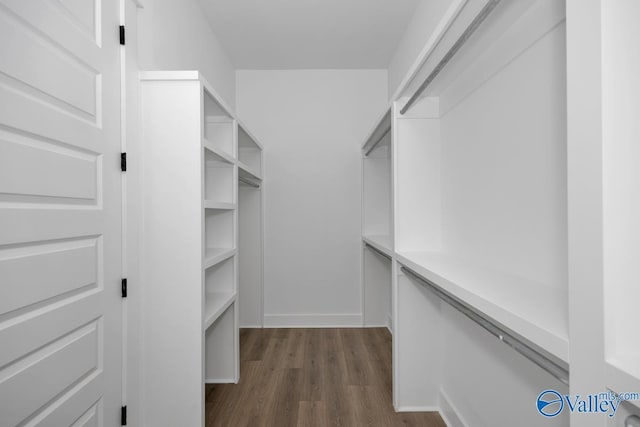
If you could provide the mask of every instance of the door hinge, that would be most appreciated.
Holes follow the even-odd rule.
[[[126,426],[127,424],[127,406],[122,406],[121,409],[121,424],[122,426]]]
[[[123,298],[127,298],[128,294],[128,287],[127,278],[122,278],[121,285],[121,297]]]
[[[126,172],[127,170],[127,154],[128,153],[125,152],[121,153],[121,170],[122,172]]]
[[[125,45],[125,27],[124,25],[120,25],[119,30],[119,39],[120,45]]]

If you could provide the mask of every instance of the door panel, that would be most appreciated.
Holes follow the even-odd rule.
[[[119,295],[121,270],[121,173],[119,169],[120,135],[120,48],[118,42],[118,2],[101,0],[0,0],[0,99],[0,426],[68,426],[119,425],[121,398],[121,300]]]

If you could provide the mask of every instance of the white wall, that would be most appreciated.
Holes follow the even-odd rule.
[[[144,2],[144,8],[139,11],[139,62],[141,70],[199,70],[231,107],[235,108],[235,70],[228,56],[210,26],[197,0],[152,0]]]
[[[385,70],[341,70],[243,71],[237,72],[237,100],[239,116],[265,146],[266,165],[265,178],[265,326],[288,326],[359,325],[361,321],[360,259],[361,203],[360,199],[361,159],[360,146],[365,136],[387,105],[387,74]]]
[[[389,97],[392,97],[403,82],[427,44],[431,41],[435,42],[434,33],[437,29],[445,14],[450,7],[455,7],[461,0],[432,0],[428,1],[420,1],[411,20],[408,25],[403,37],[399,43],[388,67],[388,79]]]

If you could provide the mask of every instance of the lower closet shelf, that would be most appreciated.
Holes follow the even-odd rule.
[[[207,209],[228,210],[232,210],[236,209],[236,204],[232,203],[221,202],[217,202],[212,200],[204,200],[204,207]]]
[[[234,292],[212,292],[206,293],[205,302],[204,330],[208,329],[225,311],[229,306],[235,302],[237,294]]]
[[[568,297],[566,291],[546,285],[532,282],[517,276],[485,267],[447,254],[435,252],[398,252],[397,257],[399,262],[425,278],[435,283],[453,295],[562,361],[568,363]]]

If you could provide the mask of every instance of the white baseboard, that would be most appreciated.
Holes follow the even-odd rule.
[[[207,384],[237,384],[238,382],[238,380],[232,379],[205,379],[204,383],[205,382]]]
[[[264,315],[264,328],[276,328],[280,327],[293,328],[313,328],[336,327],[362,327],[362,314],[279,314],[275,315]]]
[[[468,425],[463,419],[459,412],[455,407],[445,392],[441,388],[439,395],[440,414],[445,423],[449,427],[467,427]]]
[[[258,329],[263,328],[263,325],[259,324],[255,325],[248,325],[242,324],[238,327],[241,329],[250,329],[248,328],[254,329]]]
[[[391,314],[390,313],[387,317],[387,324],[386,326],[392,336],[393,334],[393,326]]]
[[[398,412],[439,412],[440,408],[436,406],[398,406],[400,407],[395,407],[395,411]]]

